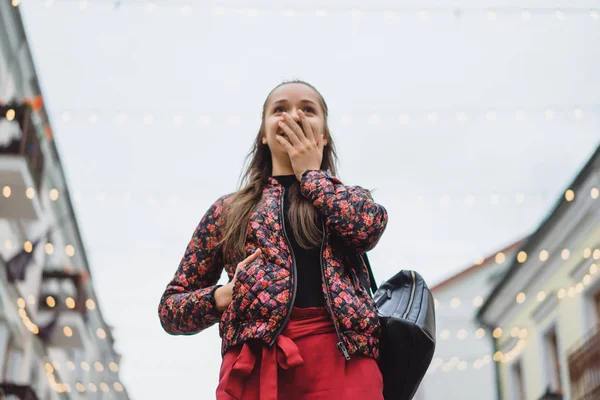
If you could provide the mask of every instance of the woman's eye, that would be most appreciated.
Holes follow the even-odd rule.
[[[311,113],[313,114],[315,113],[314,108],[310,107],[306,107],[302,110],[307,113]]]
[[[285,111],[283,107],[277,107],[272,111],[275,113],[281,113]]]

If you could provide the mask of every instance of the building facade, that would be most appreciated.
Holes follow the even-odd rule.
[[[506,276],[493,291],[479,312],[478,319],[495,337],[495,351],[494,355],[499,390],[496,398],[510,400],[545,400],[556,399],[575,400],[600,399],[600,280],[598,269],[600,262],[600,146],[566,190],[546,219],[519,250]]]
[[[504,274],[522,241],[519,241],[487,257],[477,261],[476,264],[441,282],[431,288],[435,301],[436,310],[437,342],[434,358],[414,400],[434,400],[446,398],[459,398],[465,400],[487,400],[494,399],[496,391],[494,373],[492,362],[493,349],[491,340],[475,319],[476,314],[485,299]]]
[[[119,378],[120,355],[115,351],[111,329],[103,318],[93,287],[93,282],[66,181],[35,70],[19,8],[9,0],[0,0],[0,334],[0,398],[27,400],[82,399],[95,400],[128,400],[127,392]]]

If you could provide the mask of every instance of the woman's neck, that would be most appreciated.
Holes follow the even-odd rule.
[[[279,160],[275,159],[272,160],[272,166],[273,164],[272,171],[272,176],[289,175],[294,175],[295,173],[288,157],[288,161],[287,163],[279,162]]]

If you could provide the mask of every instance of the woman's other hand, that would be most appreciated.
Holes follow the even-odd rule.
[[[261,249],[257,249],[254,253],[239,263],[236,268],[233,279],[227,284],[216,289],[214,293],[215,301],[218,312],[222,312],[228,307],[232,300],[234,286],[237,279],[237,275],[240,267],[246,266],[258,258],[261,254]]]

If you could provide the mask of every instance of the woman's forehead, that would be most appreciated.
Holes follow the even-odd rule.
[[[290,102],[299,102],[303,100],[310,100],[316,103],[320,103],[320,97],[315,90],[308,86],[300,83],[288,83],[276,88],[271,94],[269,98],[269,103],[271,103],[282,100]]]

